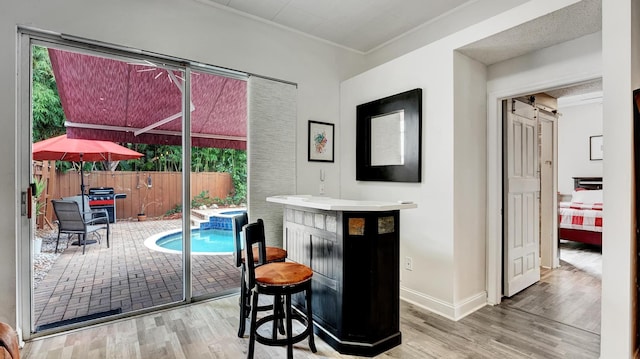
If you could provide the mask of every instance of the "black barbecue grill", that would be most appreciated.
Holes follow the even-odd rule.
[[[89,188],[88,198],[91,209],[104,209],[107,211],[110,223],[116,223],[116,211],[115,200],[119,198],[126,198],[126,194],[116,194],[113,187],[101,187],[97,188]]]

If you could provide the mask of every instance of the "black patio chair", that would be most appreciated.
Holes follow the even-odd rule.
[[[64,200],[72,200],[78,203],[79,208],[83,211],[83,215],[86,221],[100,217],[102,220],[97,220],[92,223],[95,224],[104,223],[109,221],[109,215],[106,209],[102,208],[96,209],[92,209],[90,205],[89,197],[86,195],[75,195],[77,196],[65,197],[61,198]]]
[[[87,234],[96,233],[100,239],[98,231],[104,229],[106,230],[107,247],[109,248],[109,240],[110,230],[108,221],[105,222],[103,217],[92,218],[85,215],[88,213],[82,213],[77,202],[72,200],[51,200],[57,218],[58,228],[58,233],[55,251],[57,253],[61,233],[65,233],[71,235],[75,234],[79,235],[78,244],[83,246],[83,254],[85,253],[87,238]]]

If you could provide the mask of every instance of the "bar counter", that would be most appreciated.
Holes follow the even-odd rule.
[[[313,297],[312,304],[315,333],[340,353],[364,356],[375,356],[401,343],[401,334],[399,328],[399,258],[400,210],[417,208],[416,203],[371,201],[337,199],[321,196],[293,195],[267,197],[266,201],[284,204],[283,232],[284,246],[288,253],[288,260],[304,264],[312,268],[314,272],[312,286]],[[304,298],[300,297],[294,299],[297,308],[304,311]]]

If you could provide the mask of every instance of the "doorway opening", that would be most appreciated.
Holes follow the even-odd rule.
[[[508,206],[512,201],[505,200],[504,261],[503,298],[501,304],[594,333],[600,334],[601,258],[601,246],[588,242],[595,230],[601,237],[602,199],[602,156],[590,150],[589,137],[601,135],[602,123],[601,92],[560,97],[556,106],[537,103],[536,96],[524,96],[519,98],[520,102],[530,106],[532,119],[539,131],[531,128],[532,135],[525,139],[534,140],[539,143],[535,167],[538,173],[533,176],[538,182],[538,200],[534,202],[540,210],[538,215],[533,204],[525,211],[515,212]],[[509,287],[514,265],[509,259],[513,259],[511,242],[518,242],[517,233],[509,229],[511,217],[519,218],[523,228],[530,228],[529,233],[539,242],[532,248],[540,250],[539,262],[533,266],[540,272],[539,278],[530,280],[524,287],[513,290]],[[516,149],[523,146],[512,146],[507,139],[513,131],[506,120],[503,132],[506,141],[503,147],[505,198],[512,198],[514,193],[508,192],[512,175],[508,167]],[[575,235],[566,235],[562,228],[568,226],[572,230]],[[511,115],[511,108],[503,106],[503,115]],[[580,237],[581,231],[591,231]],[[538,100],[545,98],[537,94]]]

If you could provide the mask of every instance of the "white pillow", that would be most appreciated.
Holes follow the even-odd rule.
[[[572,196],[572,202],[591,203],[602,203],[603,199],[602,190],[583,190],[579,191],[573,191]]]

